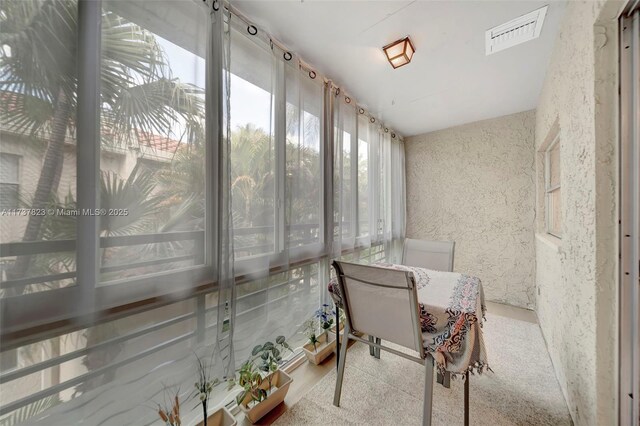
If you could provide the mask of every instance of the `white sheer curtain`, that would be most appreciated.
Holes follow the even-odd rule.
[[[320,264],[324,248],[323,117],[323,83],[298,67],[298,59],[277,47],[259,31],[253,35],[254,30],[238,19],[233,18],[231,37],[231,165],[236,274],[238,278],[235,329],[236,364],[244,361],[253,347],[283,334],[295,345],[303,344],[303,338],[296,334],[303,323],[319,308],[324,290],[319,281]]]
[[[16,32],[46,31],[12,47],[15,53],[42,49],[47,55],[28,56],[35,62],[28,69],[35,85],[53,84],[51,100],[51,117],[43,116],[42,136],[57,163],[48,165],[41,150],[17,126],[11,139],[2,138],[2,150],[19,149],[23,156],[22,191],[26,201],[34,197],[38,183],[53,169],[56,182],[47,195],[61,209],[72,209],[92,202],[107,212],[94,216],[49,215],[41,224],[37,250],[23,275],[33,281],[23,293],[2,301],[29,309],[2,310],[3,355],[15,353],[16,365],[2,369],[3,389],[0,398],[0,415],[42,424],[101,424],[108,425],[151,424],[158,420],[155,402],[163,402],[165,386],[180,390],[183,403],[191,396],[196,374],[194,352],[216,360],[216,376],[223,377],[225,364],[232,363],[232,330],[234,278],[229,219],[228,132],[223,69],[227,66],[228,50],[224,36],[223,11],[214,9],[211,1],[104,1],[23,2],[6,10]],[[24,343],[5,340],[11,324],[27,329],[35,324],[57,325],[56,320],[65,325],[43,338],[41,330]],[[15,223],[13,231],[2,227],[1,243],[11,242],[29,248],[34,243],[3,233],[24,230],[27,223]],[[29,99],[34,92],[17,90],[13,95],[18,105],[47,112]],[[48,129],[62,114],[62,139],[57,141]],[[183,422],[192,422],[200,413],[185,408]],[[2,57],[2,72],[8,71],[10,58]],[[97,179],[98,184],[86,189],[86,181]],[[75,80],[76,60],[83,72]],[[3,93],[19,88],[2,85]],[[76,257],[65,250],[75,247]],[[7,350],[5,344],[19,345]]]
[[[158,420],[155,402],[163,400],[164,386],[179,386],[185,399],[192,391],[195,373],[194,353],[215,359],[215,376],[229,375],[256,345],[283,334],[295,348],[305,342],[299,328],[327,298],[330,259],[338,257],[368,263],[388,257],[389,249],[404,236],[404,175],[404,150],[399,143],[350,97],[272,42],[261,30],[234,17],[226,20],[220,0],[121,1],[105,0],[101,3],[90,1],[25,2],[5,10],[14,29],[46,32],[37,39],[15,38],[26,44],[1,57],[3,71],[19,72],[10,68],[12,59],[54,62],[30,67],[33,93],[19,85],[4,84],[2,102],[11,101],[2,114],[27,112],[28,118],[3,116],[2,151],[18,157],[19,192],[30,202],[41,180],[57,183],[45,193],[66,209],[93,203],[116,213],[89,219],[72,216],[45,218],[37,238],[24,238],[27,217],[15,217],[0,231],[2,292],[0,296],[3,340],[1,370],[3,385],[13,389],[0,395],[0,415],[32,415],[31,424],[150,424]],[[45,159],[40,145],[32,145],[31,132],[37,126],[54,163]],[[99,193],[86,190],[86,177],[104,180]],[[36,325],[59,326],[48,334],[29,334]],[[213,408],[227,396],[221,386],[209,406]],[[83,77],[76,80],[75,62],[86,65]],[[182,419],[188,423],[199,414],[195,409]],[[62,74],[64,85],[48,87]],[[97,95],[88,108],[86,94]]]
[[[332,255],[338,258],[343,251],[351,251],[355,248],[357,229],[357,197],[358,193],[357,180],[358,173],[357,154],[358,145],[357,136],[357,120],[355,103],[351,101],[347,102],[348,97],[340,93],[340,88],[334,87],[331,92],[334,97],[333,108],[333,121],[334,125],[333,134],[333,183],[334,237]]]
[[[405,159],[404,142],[394,133],[392,133],[391,148],[391,160],[390,164],[391,170],[391,186],[392,190],[391,197],[391,249],[388,257],[390,262],[400,263],[402,259],[402,247],[405,236],[406,228],[406,178]]]

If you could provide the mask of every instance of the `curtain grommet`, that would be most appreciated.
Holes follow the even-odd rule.
[[[392,132],[391,135],[391,137],[395,139],[396,138],[396,134]]]
[[[384,129],[385,133],[388,133],[390,131],[388,130],[390,129],[386,128]]]
[[[219,11],[220,7],[219,4],[219,0],[214,0],[212,4],[212,7],[214,11]]]
[[[351,98],[347,96],[345,96],[345,102],[348,104],[352,103],[351,102]]]
[[[363,108],[359,108],[359,114],[364,114],[365,110]]]
[[[309,76],[311,79],[315,79],[317,75],[315,71],[311,70],[313,71],[309,71]]]
[[[283,53],[283,57],[286,61],[290,61],[292,58],[292,54],[289,52],[285,52]]]
[[[370,116],[370,121],[371,123],[375,123],[375,118],[371,117]]]
[[[250,25],[247,27],[247,31],[250,35],[255,36],[258,32],[257,27],[254,25]]]
[[[336,88],[336,92],[335,95],[337,96],[339,95],[341,91],[340,88]]]

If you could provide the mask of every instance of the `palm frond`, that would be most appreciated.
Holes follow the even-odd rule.
[[[12,412],[7,416],[1,419],[0,420],[0,426],[12,426],[20,424],[28,420],[50,408],[60,403],[60,398],[56,395],[52,395],[22,407]]]

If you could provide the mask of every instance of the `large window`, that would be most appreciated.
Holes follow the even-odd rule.
[[[357,125],[356,108],[351,103],[347,103],[344,96],[338,94],[335,99],[334,140],[334,218],[335,222],[334,237],[337,241],[342,241],[343,248],[353,247],[355,240],[357,228],[357,205],[358,189],[357,185],[358,171],[358,156]]]
[[[545,202],[546,218],[546,227],[547,233],[560,238],[562,234],[561,186],[561,157],[559,136],[556,136],[546,149],[544,158],[545,170],[545,188],[546,198]]]
[[[100,415],[99,400],[87,395],[96,388],[112,393],[125,410],[136,410],[150,424],[155,415],[142,407],[152,394],[141,393],[137,402],[134,383],[163,365],[184,363],[183,372],[191,368],[192,347],[215,334],[217,326],[201,319],[216,318],[217,293],[186,298],[194,287],[215,281],[212,245],[216,187],[212,184],[215,167],[205,167],[216,148],[205,115],[207,36],[211,23],[207,9],[198,2],[101,1],[102,9],[94,8],[97,2],[55,1],[3,2],[0,17],[5,43],[0,51],[1,146],[0,191],[2,208],[24,207],[29,212],[0,218],[0,288],[3,348],[0,358],[3,391],[0,395],[0,418],[6,414],[12,419],[35,415],[64,401],[94,408],[72,408],[72,413],[56,412],[50,424],[74,423],[90,416],[89,424],[126,421],[112,418],[121,408]],[[5,337],[32,327],[38,330],[38,336],[19,346]],[[148,308],[159,304],[165,306],[134,315],[122,315],[132,306]],[[42,325],[65,324],[67,328],[42,334]],[[79,66],[97,65],[100,72],[77,73]],[[89,93],[99,93],[98,101],[92,104]],[[118,320],[107,322],[117,310]],[[170,304],[176,293],[181,300]],[[96,318],[97,324],[89,323],[86,318]],[[120,388],[124,377],[129,385]]]
[[[285,73],[287,87],[286,94],[286,126],[285,215],[285,223],[289,223],[288,245],[295,257],[299,257],[297,251],[309,252],[309,248],[316,253],[320,253],[322,240],[323,190],[322,155],[321,143],[322,131],[321,121],[322,111],[322,84],[302,75],[297,68],[286,66]]]
[[[205,206],[211,189],[208,184],[211,171],[205,169],[205,160],[212,147],[205,138],[205,75],[204,42],[197,39],[186,41],[171,26],[163,28],[141,26],[127,17],[127,8],[118,9],[120,1],[104,2],[102,33],[102,89],[100,177],[101,187],[100,207],[108,213],[99,217],[98,225],[102,243],[100,282],[106,283],[168,271],[176,271],[205,264]],[[206,35],[208,17],[182,12],[182,17],[187,18],[192,28]],[[133,63],[126,61],[127,49],[135,48],[140,61]]]
[[[75,286],[76,247],[71,232],[75,232],[76,217],[71,215],[64,218],[64,226],[57,227],[60,217],[55,215],[55,208],[70,206],[76,198],[76,144],[75,121],[77,109],[77,59],[75,46],[78,34],[76,1],[58,2],[46,8],[46,2],[6,2],[2,4],[2,34],[9,36],[0,52],[0,71],[3,76],[0,86],[1,119],[0,124],[0,201],[3,208],[25,208],[17,214],[5,212],[0,219],[1,269],[0,299],[2,299],[3,327],[25,326],[34,321],[34,317],[63,312],[65,298],[46,300],[50,294],[64,292]],[[54,300],[61,302],[61,309],[41,309]],[[29,34],[29,37],[11,37],[10,34]],[[3,302],[8,296],[15,299],[11,304]],[[32,302],[23,304],[16,299],[24,300],[28,297]]]
[[[328,297],[329,259],[341,256],[368,264],[386,258],[384,241],[369,242],[369,235],[378,233],[371,222],[390,207],[378,192],[388,193],[388,167],[379,164],[383,155],[376,138],[359,137],[355,104],[285,51],[235,18],[225,22],[211,10],[211,2],[179,0],[153,2],[146,0],[59,1],[37,0],[4,3],[0,7],[0,24],[7,41],[0,50],[1,147],[0,198],[1,208],[23,207],[34,214],[5,215],[0,222],[0,309],[2,328],[1,381],[13,391],[0,393],[0,419],[44,415],[49,425],[84,421],[91,424],[153,423],[157,413],[147,408],[168,382],[192,389],[193,351],[215,347],[239,363],[258,344],[283,334],[295,349],[304,343],[301,326]],[[233,236],[233,264],[228,269],[224,255],[229,212]],[[218,45],[225,37],[231,48],[230,65]],[[219,93],[230,93],[229,112],[218,110],[228,100]],[[330,96],[336,97],[336,114],[325,101]],[[233,346],[225,339],[233,332]]]
[[[231,38],[232,47],[231,64],[231,176],[234,236],[234,247],[236,258],[250,257],[276,252],[276,215],[277,203],[276,192],[279,184],[276,172],[275,120],[274,111],[275,102],[274,73],[272,69],[271,52],[244,36],[233,32]]]

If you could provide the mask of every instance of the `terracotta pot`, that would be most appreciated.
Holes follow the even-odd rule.
[[[323,332],[318,338],[315,351],[312,343],[308,343],[303,346],[303,350],[309,362],[318,365],[327,358],[330,354],[334,352],[336,345],[335,335],[334,332]]]
[[[207,426],[233,426],[237,425],[237,422],[233,415],[224,407],[221,407],[213,413],[207,418]],[[199,426],[203,426],[205,421],[202,421],[196,425]]]
[[[244,412],[247,418],[252,424],[255,423],[284,401],[290,385],[292,381],[291,377],[282,371],[280,370],[270,374],[273,376],[272,383],[277,389],[268,395],[266,399],[261,402],[250,407],[247,406],[251,400],[251,396],[247,395],[240,405],[240,409]],[[260,387],[266,391],[269,385],[268,375],[263,381]]]

